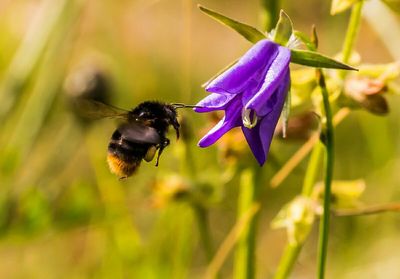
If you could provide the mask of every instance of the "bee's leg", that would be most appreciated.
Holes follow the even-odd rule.
[[[164,149],[165,148],[170,144],[170,140],[167,138],[165,138],[164,142],[160,144],[160,145],[156,161],[156,165],[154,166],[158,166],[159,162],[159,159]]]
[[[175,120],[171,123],[173,127],[175,130],[176,134],[176,138],[179,139],[180,135],[179,129],[180,127],[179,121],[178,123],[177,119],[173,119]]]

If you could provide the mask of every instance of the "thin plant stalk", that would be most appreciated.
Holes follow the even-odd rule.
[[[319,133],[316,133],[310,137],[292,156],[272,178],[271,177],[270,183],[272,188],[275,188],[281,185],[281,184],[289,175],[302,161],[308,154],[312,150],[316,143],[318,143],[319,137]],[[333,119],[334,126],[339,124],[348,116],[350,112],[350,108],[341,108],[335,115]]]
[[[283,279],[288,278],[291,272],[298,257],[303,246],[303,243],[299,243],[293,244],[288,243],[285,248],[276,272],[274,278],[275,279]]]
[[[363,5],[363,0],[360,0],[355,3],[352,9],[350,19],[342,49],[342,60],[344,63],[348,63],[351,57],[351,56],[355,43],[359,29],[361,20],[361,13]],[[342,72],[345,73],[345,71]]]
[[[213,259],[208,267],[206,272],[205,279],[214,279],[231,251],[244,231],[245,230],[255,214],[259,211],[260,205],[255,203],[246,213],[242,215],[240,219],[238,220],[234,226],[220,246]]]
[[[325,113],[326,126],[325,133],[325,146],[326,150],[325,167],[325,175],[323,209],[323,214],[320,222],[319,237],[318,262],[317,278],[322,279],[324,278],[327,255],[329,227],[330,223],[330,212],[331,190],[334,162],[334,130],[328,90],[327,89],[324,76],[321,69],[317,69],[317,77],[323,100],[323,105]]]
[[[302,193],[303,196],[310,197],[312,194],[313,189],[315,184],[319,177],[318,178],[319,171],[319,167],[321,164],[321,160],[324,148],[323,144],[319,141],[314,147],[312,152],[310,158],[303,184]]]
[[[241,236],[237,244],[236,249],[234,263],[234,274],[233,278],[238,279],[251,279],[255,278],[255,272],[256,258],[255,253],[258,216],[257,212],[251,221],[250,221],[248,226]],[[254,165],[254,168],[248,168],[243,170],[241,174],[240,185],[240,190],[238,204],[238,219],[240,219],[250,208],[259,203],[259,198],[261,190],[261,186],[259,182],[260,168],[258,165]]]
[[[20,100],[20,96],[23,88],[28,82],[36,68],[44,53],[51,37],[57,29],[57,25],[65,16],[65,12],[68,8],[69,1],[64,0],[60,1],[56,1],[48,0],[43,2],[41,10],[36,16],[34,20],[16,52],[2,81],[0,88],[0,120],[6,119],[8,114],[14,106]]]
[[[322,279],[325,277],[326,264],[328,244],[328,239],[330,219],[331,184],[332,180],[334,159],[334,135],[331,110],[329,100],[329,95],[326,87],[325,80],[322,70],[317,70],[318,82],[322,93],[324,110],[325,110],[326,122],[325,144],[326,148],[325,179],[325,184],[323,206],[323,214],[320,222],[319,237],[318,262],[317,278]],[[343,62],[348,63],[350,59],[360,25],[363,1],[361,0],[353,6],[351,15],[343,47]],[[343,78],[345,75],[343,72]]]
[[[191,102],[191,79],[190,74],[192,39],[192,22],[191,1],[186,0],[182,0],[181,3],[183,11],[183,18],[185,22],[184,29],[181,39],[182,53],[181,68],[182,66],[181,91],[182,99]],[[214,254],[214,247],[209,225],[209,213],[207,208],[202,204],[193,200],[191,205],[196,218],[199,233],[205,256],[208,264],[212,261]],[[196,172],[193,158],[190,147],[187,143],[184,143],[184,151],[185,153],[183,157],[185,158],[182,168],[191,181],[196,181]]]
[[[199,205],[200,206],[193,206],[197,220],[198,227],[201,241],[206,258],[208,264],[212,261],[214,254],[214,249],[209,227],[208,212],[204,207]]]
[[[304,179],[302,189],[302,195],[306,197],[310,197],[312,193],[313,188],[318,178],[318,172],[323,152],[323,146],[320,142],[314,146],[314,147],[309,160],[308,165]],[[288,243],[285,248],[276,272],[274,278],[275,279],[283,279],[288,278],[292,271],[295,263],[299,255],[304,243],[298,243],[294,244]]]
[[[275,26],[278,21],[279,17],[279,13],[281,6],[281,0],[261,0],[261,4],[263,8],[262,11],[261,18],[262,24],[264,31],[270,31]]]
[[[362,216],[376,214],[387,212],[400,212],[400,203],[389,203],[387,204],[377,205],[362,207],[363,208],[350,209],[334,210],[333,213],[334,215],[339,217],[354,216]]]
[[[211,233],[209,225],[208,209],[204,205],[201,201],[197,200],[195,198],[190,200],[190,206],[192,207],[196,220],[198,228],[201,244],[203,248],[206,259],[208,264],[210,263],[214,255],[214,247]],[[185,141],[182,147],[182,152],[181,157],[185,159],[182,160],[181,171],[192,181],[197,181],[196,173],[196,169],[190,147]]]

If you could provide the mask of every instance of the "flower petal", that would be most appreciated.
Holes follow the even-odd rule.
[[[257,125],[257,126],[251,129],[242,126],[242,130],[245,136],[247,142],[252,152],[260,165],[261,166],[265,163],[266,159],[266,154],[264,151],[262,143],[260,138],[260,134],[259,130],[260,128],[260,124]]]
[[[198,103],[195,105],[200,107],[194,108],[194,111],[199,113],[225,109],[226,105],[237,95],[231,94],[219,94],[213,93],[203,99]]]
[[[278,100],[274,104],[271,112],[261,119],[260,123],[259,134],[261,141],[264,154],[268,154],[269,152],[270,146],[274,133],[276,126],[281,114],[286,97],[289,87],[290,75],[289,70],[284,79],[285,82],[279,87],[276,94],[272,97],[279,96]]]
[[[266,74],[263,84],[256,94],[252,96],[247,93],[243,96],[244,100],[251,97],[245,106],[246,109],[255,109],[257,116],[263,116],[267,114],[271,111],[271,107],[266,105],[268,100],[279,86],[280,86],[282,82],[285,82],[285,87],[289,81],[283,81],[289,68],[290,56],[290,49],[280,46],[279,47],[279,52],[277,56],[271,65]],[[278,98],[284,98],[279,95]]]
[[[247,51],[237,63],[208,84],[206,88],[208,92],[220,93],[237,94],[242,92],[247,87],[248,83],[256,73],[263,69],[268,68],[278,54],[279,45],[271,41],[265,39],[258,42],[249,50]]]
[[[242,121],[241,118],[241,114],[242,106],[240,98],[235,98],[226,109],[224,118],[215,126],[199,141],[198,146],[202,147],[206,147],[214,143],[224,134],[233,128],[241,125]]]

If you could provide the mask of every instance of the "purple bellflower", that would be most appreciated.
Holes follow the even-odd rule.
[[[197,144],[201,147],[206,147],[212,145],[224,134],[235,127],[241,127],[245,137],[255,157],[261,166],[265,163],[275,128],[279,119],[290,85],[290,78],[289,65],[291,54],[290,50],[269,40],[265,39],[258,42],[242,56],[240,60],[233,66],[213,80],[206,87],[206,91],[212,93],[197,104],[196,112],[209,112],[217,110],[225,110],[225,115],[222,120],[207,133]]]

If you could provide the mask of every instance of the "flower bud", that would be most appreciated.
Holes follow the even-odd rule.
[[[365,77],[354,77],[346,80],[345,87],[345,94],[361,106],[370,112],[379,115],[384,115],[388,113],[389,109],[388,104],[385,97],[381,95],[387,91],[387,87],[382,81]]]
[[[310,231],[314,221],[318,206],[314,200],[301,196],[299,196],[289,203],[285,205],[274,219],[271,224],[272,228],[287,228],[288,242],[293,245],[303,243]]]
[[[354,207],[359,203],[359,199],[362,194],[365,190],[366,187],[364,179],[358,179],[356,180],[336,180],[332,181],[332,198],[331,203],[336,207]],[[324,192],[324,184],[321,182],[319,182],[314,189],[313,194],[313,199],[321,201],[323,200]]]

